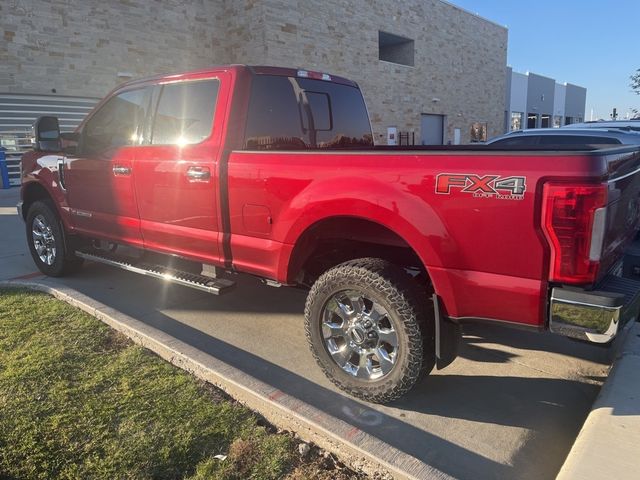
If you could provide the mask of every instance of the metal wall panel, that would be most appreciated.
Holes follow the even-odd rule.
[[[62,131],[72,131],[95,105],[99,99],[93,98],[73,97],[49,95],[25,95],[0,93],[0,132],[29,129],[37,117],[43,115],[54,115],[60,119],[60,126]]]
[[[32,147],[32,135],[31,128],[35,120],[42,115],[51,115],[59,118],[61,131],[73,131],[96,104],[100,100],[95,98],[74,97],[50,95],[25,95],[0,93],[0,145],[5,149],[10,185],[20,185],[20,159],[23,153]]]

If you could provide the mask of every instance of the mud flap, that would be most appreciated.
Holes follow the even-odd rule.
[[[448,320],[442,313],[439,298],[435,292],[432,297],[434,309],[435,329],[435,340],[436,368],[439,370],[444,368],[453,362],[458,354],[461,335],[461,330],[460,325]]]

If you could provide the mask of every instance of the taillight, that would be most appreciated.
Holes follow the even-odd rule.
[[[550,281],[578,284],[595,282],[598,271],[604,234],[607,198],[607,184],[589,185],[576,185],[553,183],[546,183],[543,188],[543,198],[542,221],[544,231],[551,248],[551,258]]]

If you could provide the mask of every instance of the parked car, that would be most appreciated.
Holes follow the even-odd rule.
[[[591,121],[572,124],[563,126],[564,129],[571,129],[576,128],[580,129],[587,128],[605,128],[609,129],[612,128],[625,131],[640,132],[640,118],[636,119],[611,121]]]
[[[85,259],[221,295],[235,286],[232,278],[215,275],[215,269],[255,274],[271,286],[296,286],[309,289],[304,315],[307,340],[320,367],[337,386],[355,396],[374,402],[388,402],[406,393],[424,373],[453,361],[462,323],[478,320],[553,332],[598,344],[611,341],[627,320],[637,317],[640,298],[640,281],[621,277],[624,252],[640,227],[640,147],[621,146],[590,151],[579,148],[538,152],[472,147],[375,147],[363,96],[355,82],[323,73],[292,69],[235,65],[132,81],[112,91],[72,134],[60,134],[56,117],[41,117],[35,124],[36,150],[23,156],[20,213],[26,224],[26,239],[35,264],[45,274],[56,277],[74,272]]]
[[[491,139],[485,145],[511,147],[534,146],[559,146],[618,145],[623,144],[640,145],[640,133],[622,131],[618,129],[594,128],[587,128],[579,129],[540,128],[514,131]]]

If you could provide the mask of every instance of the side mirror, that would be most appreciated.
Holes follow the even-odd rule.
[[[59,152],[61,149],[59,123],[57,117],[49,116],[40,116],[33,125],[33,131],[35,139],[35,149],[39,151],[50,152]]]

